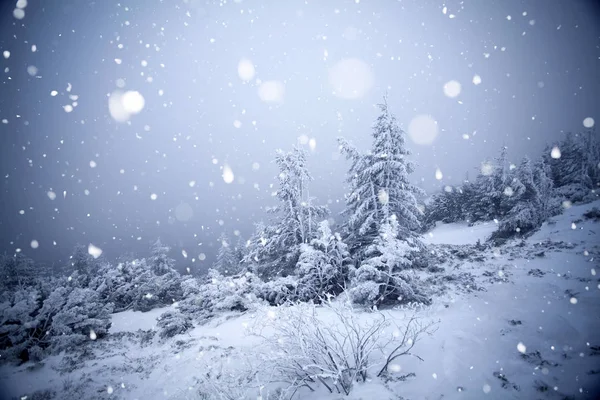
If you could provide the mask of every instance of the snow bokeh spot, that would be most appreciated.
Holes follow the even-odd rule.
[[[329,69],[329,83],[333,90],[334,95],[341,98],[351,100],[361,98],[372,88],[374,81],[371,69],[364,61],[354,58],[342,59]]]
[[[517,349],[519,352],[524,354],[526,351],[526,346],[521,342],[520,341],[517,345]]]
[[[178,221],[185,222],[189,221],[193,216],[194,212],[193,213],[193,208],[187,203],[180,203],[175,209],[175,216]]]
[[[583,120],[583,124],[585,128],[592,128],[595,124],[595,122],[593,118],[592,117],[588,117]]]
[[[251,60],[246,59],[242,59],[238,64],[238,74],[241,79],[245,81],[249,81],[254,78],[255,73],[255,69],[254,65]]]
[[[427,115],[419,115],[412,119],[408,127],[408,134],[410,138],[415,144],[424,145],[429,145],[433,143],[436,138],[438,134],[438,126],[437,122],[431,116]]]
[[[450,98],[454,98],[458,96],[460,94],[461,90],[461,85],[458,81],[454,80],[451,80],[444,85],[443,90],[445,95]]]
[[[264,82],[259,86],[258,91],[259,98],[263,101],[267,103],[279,103],[283,101],[284,94],[285,88],[282,82],[272,80]]]
[[[561,152],[558,146],[554,146],[551,151],[551,154],[550,154],[553,159],[559,159],[561,156]]]

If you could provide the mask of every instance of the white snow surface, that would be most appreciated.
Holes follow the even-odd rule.
[[[424,360],[408,357],[400,358],[401,374],[414,372],[415,376],[403,382],[389,382],[386,388],[381,380],[372,376],[369,382],[355,385],[350,396],[332,395],[322,388],[315,392],[299,391],[295,397],[299,399],[390,399],[399,394],[403,399],[562,399],[566,397],[592,399],[598,392],[600,356],[592,347],[600,345],[600,287],[597,276],[591,274],[592,269],[600,270],[598,263],[600,223],[582,218],[582,214],[594,206],[600,207],[600,201],[590,204],[572,207],[543,225],[541,229],[523,242],[516,240],[504,246],[480,251],[483,262],[474,258],[449,260],[441,265],[446,270],[436,275],[470,273],[481,290],[465,291],[454,287],[433,297],[433,304],[421,312],[421,318],[439,322],[437,331],[419,342],[412,351]],[[202,363],[220,354],[226,362],[238,363],[231,349],[251,355],[259,339],[246,336],[244,324],[262,322],[253,312],[225,314],[186,333],[162,342],[156,337],[144,347],[130,337],[139,329],[153,329],[155,318],[165,310],[154,310],[148,313],[126,312],[114,314],[111,333],[118,336],[93,342],[95,358],[85,361],[84,367],[63,375],[55,370],[63,360],[63,355],[48,357],[40,367],[29,363],[18,367],[3,365],[0,369],[0,386],[7,389],[6,398],[26,395],[43,388],[52,388],[60,393],[64,379],[86,383],[91,398],[132,399],[200,399],[194,388],[194,377],[206,373]],[[458,224],[447,224],[434,229],[433,251],[443,251],[443,245],[472,243],[489,235],[491,224],[470,227]],[[386,311],[400,325],[408,310],[398,309]],[[520,342],[527,348],[524,355],[516,348]],[[545,393],[536,390],[535,385],[547,385]],[[360,318],[369,319],[370,313],[360,311]],[[529,273],[537,269],[541,271],[542,277]],[[113,394],[108,395],[107,386],[113,387]],[[570,302],[571,297],[577,297],[576,305]],[[321,318],[328,319],[327,312],[322,312]],[[574,221],[578,229],[570,229]],[[250,399],[260,398],[256,392]]]
[[[130,310],[117,313],[114,313],[111,320],[112,324],[109,330],[110,333],[127,332],[134,332],[140,329],[143,330],[152,330],[156,329],[157,317],[169,309],[169,307],[164,308],[159,308],[144,312]]]
[[[438,221],[435,227],[423,236],[423,241],[428,244],[449,244],[454,245],[475,244],[479,240],[484,243],[497,228],[497,224],[492,221],[473,224],[475,225],[469,227],[467,222],[458,222],[445,224]]]

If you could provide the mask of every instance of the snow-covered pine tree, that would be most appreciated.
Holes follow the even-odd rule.
[[[239,235],[233,250],[234,255],[234,259],[239,268],[241,269],[241,264],[246,254],[247,250],[247,243],[243,238],[241,235]]]
[[[74,282],[76,286],[83,288],[88,286],[90,281],[97,272],[98,262],[90,255],[86,246],[78,244],[76,245],[65,269],[66,274],[72,277],[72,282]]]
[[[148,263],[153,273],[158,276],[163,275],[172,270],[174,266],[174,260],[168,256],[168,252],[170,251],[170,247],[162,244],[163,243],[158,238],[151,248],[151,255],[149,259],[148,258]]]
[[[280,217],[280,232],[277,240],[284,245],[293,245],[301,243],[307,243],[317,235],[318,222],[328,214],[328,208],[314,205],[314,199],[310,197],[308,189],[309,182],[313,180],[307,168],[306,152],[298,146],[294,146],[293,151],[287,152],[277,149],[275,161],[279,168],[279,188],[276,195],[280,202],[277,206],[271,208],[270,212]]]
[[[349,253],[339,234],[332,234],[328,221],[324,220],[319,225],[320,237],[313,239],[310,244],[302,244],[297,267],[297,272],[299,276],[297,291],[299,298],[304,301],[314,300],[324,298],[328,295],[338,295],[344,288],[351,260]]]
[[[424,293],[417,281],[408,270],[413,265],[409,255],[416,250],[405,240],[398,238],[399,223],[394,214],[379,228],[379,234],[365,252],[366,259],[361,263],[360,267],[351,272],[351,286],[350,293],[354,302],[374,306],[386,303],[405,302],[416,302],[429,303],[430,301]]]
[[[231,275],[236,274],[239,268],[238,263],[235,258],[234,249],[229,239],[225,233],[222,233],[219,238],[218,243],[220,246],[217,252],[216,260],[213,265],[213,269],[217,270],[221,275]]]
[[[351,162],[347,180],[350,187],[350,193],[346,199],[346,208],[344,212],[346,216],[345,231],[353,253],[360,258],[363,251],[375,240],[381,227],[392,215],[396,215],[398,220],[398,236],[417,242],[417,231],[420,225],[419,219],[421,215],[415,195],[424,194],[421,189],[410,183],[409,176],[414,170],[413,164],[406,158],[411,154],[406,147],[405,132],[401,130],[394,116],[388,109],[387,101],[384,97],[384,103],[379,105],[381,112],[373,128],[373,139],[371,151],[367,154],[361,154],[343,138],[338,139],[341,151]]]
[[[540,194],[534,181],[533,168],[529,157],[524,157],[516,172],[515,181],[519,182],[519,190],[515,194],[515,203],[511,209],[502,220],[497,231],[493,236],[503,238],[511,236],[516,234],[521,235],[528,233],[537,228],[542,224],[543,220],[541,213],[541,203]]]
[[[13,257],[6,254],[0,256],[0,287],[2,294],[7,292],[25,288],[27,286],[32,284],[36,278],[36,272],[34,264],[32,260],[20,253],[16,253]]]
[[[293,271],[299,255],[300,244],[309,242],[318,235],[318,222],[328,215],[328,208],[315,205],[313,198],[309,197],[308,185],[312,178],[307,169],[305,150],[295,146],[291,152],[277,151],[275,161],[279,168],[279,188],[276,195],[279,201],[278,205],[269,209],[269,213],[274,216],[272,224],[260,227],[260,232],[256,232],[251,241],[244,263],[253,263],[255,267],[255,272],[261,276],[287,275]]]
[[[468,185],[467,191],[472,194],[469,204],[470,213],[470,222],[484,221],[496,218],[500,218],[508,212],[512,206],[513,200],[511,198],[514,191],[510,184],[516,185],[512,181],[511,172],[508,167],[507,160],[507,150],[504,146],[497,157],[492,161],[486,161],[481,164],[480,171],[474,183]]]
[[[424,223],[430,228],[434,226],[437,221],[448,223],[465,220],[467,217],[466,198],[462,187],[448,187],[443,190],[433,195],[432,199],[425,207],[425,212]]]
[[[586,199],[593,198],[593,194],[591,191],[596,189],[600,166],[594,162],[600,152],[598,141],[591,132],[585,132],[579,134],[567,133],[564,139],[556,143],[552,147],[552,151],[549,146],[545,151],[544,157],[549,165],[553,182],[559,196],[566,200],[573,202],[585,201]],[[553,150],[555,146],[559,149],[560,156],[556,158],[556,154]]]
[[[553,182],[550,176],[551,174],[550,167],[544,157],[541,157],[535,165],[534,168],[534,183],[540,196],[540,208],[539,212],[543,222],[544,221],[551,217],[560,213],[561,211],[561,206],[559,198],[557,197]]]

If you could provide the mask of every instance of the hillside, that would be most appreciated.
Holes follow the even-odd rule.
[[[585,219],[584,214],[600,202],[568,208],[563,214],[553,218],[526,240],[517,240],[498,248],[478,249],[472,245],[474,236],[484,239],[487,226],[471,230],[459,225],[439,226],[426,236],[437,240],[428,249],[443,258],[442,271],[422,273],[434,293],[432,306],[413,309],[406,307],[383,311],[392,321],[401,325],[413,312],[423,321],[436,323],[430,335],[424,335],[411,352],[422,358],[404,357],[399,359],[398,375],[412,374],[399,381],[390,379],[386,382],[373,376],[367,383],[355,385],[348,399],[400,398],[409,399],[457,399],[461,398],[520,399],[594,399],[599,392],[600,372],[600,281],[597,276],[600,226],[597,219]],[[285,310],[259,307],[249,312],[223,314],[185,334],[163,341],[151,333],[162,310],[145,313],[129,311],[113,314],[111,332],[106,340],[91,342],[74,354],[50,357],[38,364],[28,363],[18,367],[1,366],[0,387],[5,388],[4,398],[42,399],[41,390],[56,391],[57,398],[132,399],[200,399],[199,388],[205,384],[198,381],[207,371],[240,367],[260,353],[262,344],[258,337],[248,335],[251,327],[271,324]],[[296,398],[326,399],[341,398],[320,387],[315,393],[301,388]],[[317,308],[319,320],[332,321],[331,310]],[[366,322],[376,314],[356,310],[357,318]],[[256,391],[247,393],[254,400],[260,393]]]

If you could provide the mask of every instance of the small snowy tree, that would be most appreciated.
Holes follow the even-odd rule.
[[[168,310],[157,319],[157,326],[159,329],[159,335],[161,339],[166,339],[175,336],[175,335],[184,333],[193,327],[192,320],[189,316],[176,310]]]
[[[314,198],[309,196],[308,185],[312,178],[308,171],[306,164],[306,152],[298,147],[294,147],[291,152],[277,151],[275,161],[279,169],[279,187],[276,194],[280,204],[267,210],[273,217],[273,224],[260,226],[252,239],[244,260],[244,264],[252,263],[259,276],[269,277],[277,275],[287,275],[292,273],[299,256],[301,243],[308,243],[317,236],[317,223],[328,214],[327,207],[314,205]]]
[[[386,224],[381,226],[379,235],[365,253],[367,257],[358,268],[351,273],[351,287],[350,291],[353,301],[360,304],[375,305],[397,302],[420,302],[428,304],[430,300],[426,297],[416,278],[412,276],[408,270],[412,264],[410,254],[416,250],[408,242],[397,237],[398,223],[395,217],[391,216]]]
[[[159,276],[167,273],[174,270],[174,260],[169,257],[167,253],[171,250],[169,246],[163,245],[159,238],[151,247],[151,256],[148,260],[148,264],[155,275]]]
[[[328,221],[324,219],[319,226],[320,237],[311,241],[310,245],[303,243],[297,267],[297,272],[299,277],[297,293],[300,299],[304,301],[313,300],[326,297],[327,294],[336,295],[344,289],[345,284],[351,259],[346,246],[342,241],[340,236],[332,234]]]
[[[518,191],[514,196],[516,202],[501,222],[493,237],[498,238],[506,237],[518,234],[525,234],[539,227],[542,223],[544,219],[541,213],[542,203],[538,189],[534,181],[533,170],[529,157],[525,157],[517,169],[515,180],[519,182],[520,187]]]
[[[507,152],[506,147],[503,147],[499,155],[492,161],[483,162],[481,166],[480,172],[475,181],[467,186],[468,190],[471,194],[469,212],[471,222],[484,221],[502,217],[509,211],[514,202],[513,196],[518,182],[513,182],[512,176],[507,164]],[[511,188],[511,183],[515,188]]]
[[[217,252],[216,260],[213,266],[213,269],[218,270],[220,274],[225,275],[232,275],[238,272],[239,268],[238,263],[235,258],[236,258],[233,247],[229,239],[224,232],[220,237],[218,243],[220,246]]]
[[[561,209],[560,199],[557,196],[553,182],[550,176],[551,172],[550,167],[543,156],[536,164],[534,167],[534,183],[540,196],[540,208],[539,212],[542,219],[544,221],[551,217],[560,213]]]
[[[7,294],[15,290],[22,289],[34,283],[36,279],[36,273],[33,261],[20,253],[15,254],[17,255],[11,256],[5,254],[0,256],[0,297],[3,294]]]

